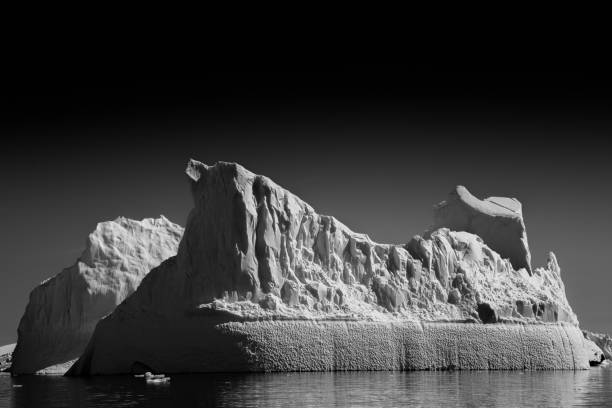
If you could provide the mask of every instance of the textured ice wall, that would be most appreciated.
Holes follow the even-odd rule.
[[[590,361],[600,358],[579,329],[571,325],[551,324],[495,324],[392,322],[302,321],[224,322],[222,318],[193,318],[170,320],[133,321],[131,325],[119,325],[103,321],[100,325],[111,324],[91,344],[69,374],[83,375],[129,373],[144,368],[161,372],[285,371],[378,370],[483,369],[587,369]],[[160,336],[161,330],[173,332],[173,336]],[[121,341],[112,341],[110,335]]]
[[[64,373],[83,351],[99,319],[113,311],[115,307],[136,290],[145,275],[164,260],[176,254],[183,229],[162,216],[157,219],[150,218],[137,221],[121,217],[111,221],[99,223],[86,242],[86,248],[75,264],[43,282],[31,292],[29,302],[18,327],[18,341],[13,356],[12,372],[16,374],[39,373]]]

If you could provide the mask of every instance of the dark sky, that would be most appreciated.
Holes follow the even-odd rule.
[[[0,344],[16,341],[16,329],[32,287],[73,263],[83,249],[85,239],[97,222],[123,216],[139,219],[163,214],[183,226],[191,204],[183,170],[190,157],[211,164],[220,160],[238,162],[254,172],[264,174],[301,197],[321,213],[333,215],[357,232],[365,232],[379,242],[403,243],[430,226],[433,204],[443,200],[454,186],[461,183],[482,199],[491,195],[516,197],[522,202],[534,264],[543,266],[548,250],[554,250],[560,262],[567,295],[584,329],[612,332],[611,268],[609,259],[611,192],[612,80],[594,73],[528,72],[449,72],[393,66],[350,66],[331,72],[207,72],[192,80],[148,81],[87,75],[20,79],[4,83],[1,134],[0,209],[4,218],[0,243]]]

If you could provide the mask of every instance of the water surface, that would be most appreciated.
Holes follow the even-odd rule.
[[[542,372],[518,371],[395,372],[361,372],[173,375],[170,385],[147,385],[144,380],[126,376],[75,378],[40,376],[13,377],[0,374],[0,407],[155,407],[159,406],[194,407],[218,406],[223,407],[360,407],[395,406],[528,407],[612,406],[612,368],[596,368],[585,371],[550,371]]]

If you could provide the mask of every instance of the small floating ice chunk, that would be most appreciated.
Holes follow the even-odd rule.
[[[150,372],[146,372],[144,376],[145,376],[146,379],[161,379],[165,378],[165,375],[163,374],[153,374]]]
[[[163,384],[171,382],[169,377],[164,377],[162,378],[147,378],[146,381],[147,384]]]

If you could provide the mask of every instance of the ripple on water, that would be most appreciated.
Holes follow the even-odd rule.
[[[170,406],[271,407],[295,405],[302,407],[361,407],[409,405],[420,406],[494,406],[501,407],[530,406],[559,407],[582,406],[612,406],[612,368],[595,368],[585,371],[550,371],[540,372],[518,371],[390,372],[283,373],[265,374],[225,374],[173,375],[171,384],[159,386],[148,385],[141,379],[125,376],[78,378],[32,376],[14,377],[0,374],[0,407],[106,407]]]

